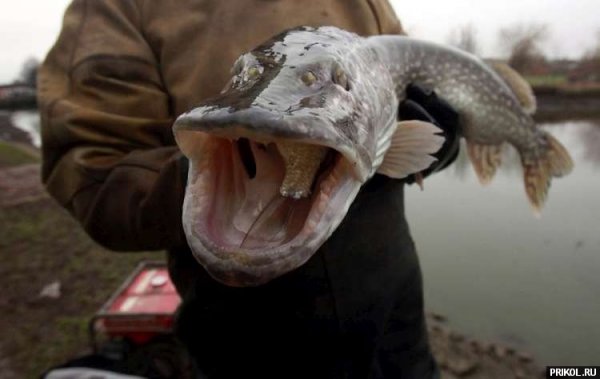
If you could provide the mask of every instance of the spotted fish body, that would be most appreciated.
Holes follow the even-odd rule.
[[[397,106],[404,99],[406,86],[413,82],[431,88],[457,110],[472,162],[482,183],[490,180],[500,162],[500,148],[505,142],[513,145],[520,153],[524,168],[526,188],[531,204],[537,209],[542,206],[551,177],[567,174],[572,165],[569,155],[555,139],[535,126],[530,115],[533,101],[522,79],[509,70],[509,75],[500,75],[476,57],[455,49],[400,36],[379,36],[366,38],[332,27],[294,29],[283,33],[240,57],[234,65],[231,80],[220,95],[205,102],[177,119],[174,129],[176,139],[182,151],[190,160],[190,170],[183,212],[183,222],[188,242],[197,260],[219,281],[234,286],[259,285],[298,267],[311,257],[339,225],[362,185],[377,172],[397,179],[424,170],[435,160],[432,156],[444,142],[434,125],[417,121],[397,122]]]
[[[534,211],[539,212],[546,198],[551,176],[564,176],[572,170],[573,163],[567,151],[550,135],[537,127],[531,115],[535,110],[535,100],[528,84],[506,65],[493,68],[475,56],[454,48],[408,38],[383,36],[373,38],[382,46],[377,48],[381,56],[387,56],[387,61],[392,63],[389,68],[399,99],[409,83],[419,83],[431,89],[453,106],[460,116],[460,123],[467,142],[470,159],[482,184],[490,183],[500,162],[503,144],[508,143],[519,152],[524,170],[525,189]]]

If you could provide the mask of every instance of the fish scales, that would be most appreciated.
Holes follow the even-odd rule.
[[[392,37],[387,40],[383,37],[377,37],[382,39],[378,53],[392,63],[389,68],[400,100],[407,86],[412,83],[417,83],[428,87],[455,108],[462,118],[465,137],[488,144],[508,141],[516,145],[526,147],[530,140],[538,134],[533,119],[525,114],[510,88],[481,59],[460,50],[406,37]]]

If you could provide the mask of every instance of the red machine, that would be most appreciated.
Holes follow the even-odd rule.
[[[157,335],[169,333],[173,327],[174,314],[180,302],[180,298],[174,286],[170,280],[166,267],[163,263],[151,262],[142,262],[121,286],[102,307],[93,318],[90,325],[92,340],[92,346],[96,347],[96,334],[101,333],[110,338],[124,338],[137,345],[145,343]]]
[[[160,262],[142,262],[102,307],[91,320],[89,326],[91,345],[95,352],[124,361],[132,371],[142,374],[149,370],[161,370],[165,377],[181,378],[188,377],[189,369],[189,359],[185,351],[172,336],[172,330],[175,312],[180,303],[180,298],[169,276],[165,264]]]

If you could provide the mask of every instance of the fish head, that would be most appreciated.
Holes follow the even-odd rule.
[[[176,120],[173,130],[180,150],[191,160],[183,211],[183,225],[189,245],[195,257],[215,279],[232,286],[250,286],[263,284],[300,266],[311,257],[339,225],[361,186],[374,172],[378,163],[381,137],[395,120],[395,95],[386,72],[376,75],[368,50],[360,52],[360,37],[334,28],[301,28],[283,33],[240,57],[233,66],[231,79],[219,95],[202,103]]]

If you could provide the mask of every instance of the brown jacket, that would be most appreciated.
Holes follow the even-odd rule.
[[[43,180],[51,194],[79,220],[89,234],[100,243],[115,250],[132,250],[173,248],[185,245],[180,218],[185,182],[180,154],[172,136],[171,125],[175,117],[220,90],[227,81],[229,68],[240,54],[284,29],[301,25],[335,25],[364,35],[401,33],[401,27],[387,0],[189,0],[165,1],[124,0],[74,0],[66,13],[60,37],[44,62],[39,75],[39,101],[42,118],[43,160]]]

